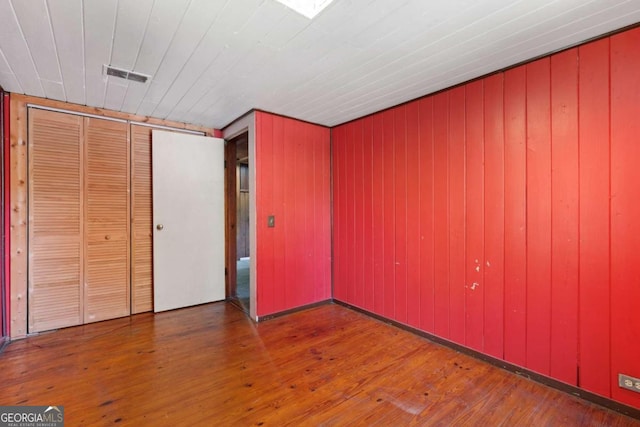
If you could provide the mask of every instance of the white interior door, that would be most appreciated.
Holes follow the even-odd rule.
[[[154,311],[158,312],[225,299],[225,274],[224,177],[224,143],[222,139],[163,131],[153,129],[152,136],[153,215],[153,263]]]

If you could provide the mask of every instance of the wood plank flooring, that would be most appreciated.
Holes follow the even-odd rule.
[[[510,373],[338,305],[325,305],[255,325],[232,304],[218,303],[158,314],[145,314],[57,331],[11,343],[0,357],[0,405],[64,405],[67,425],[187,426],[361,425],[376,426],[429,425],[437,426],[468,425],[495,426],[640,426],[640,422]]]

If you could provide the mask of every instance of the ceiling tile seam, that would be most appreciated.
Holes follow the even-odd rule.
[[[401,75],[402,73],[407,71],[406,67],[401,70],[385,74],[384,79],[388,84],[381,85],[379,80],[367,83],[363,86],[364,88],[374,86],[379,93],[382,89],[392,86],[397,80],[390,77]],[[416,69],[416,72],[409,75],[407,78],[418,75],[423,74],[429,70],[433,69],[437,66],[441,65],[442,62],[440,61],[435,65],[430,67],[427,69],[422,69],[420,66],[426,62],[431,62],[432,56],[413,63],[411,65],[409,68]],[[331,90],[333,91],[324,95],[317,100],[328,99],[333,99],[337,101],[347,99],[350,95],[347,93],[340,95],[334,95],[335,90]],[[540,25],[541,24],[538,22],[513,34],[519,34],[524,32],[530,29]],[[585,6],[585,4],[580,5],[568,10],[557,16],[561,16],[576,10],[577,9]],[[368,94],[358,96],[350,100],[350,102],[356,102],[361,99],[365,97],[369,97],[371,93],[366,93]],[[542,37],[556,30],[555,26],[553,29],[546,32],[537,36],[537,38]],[[460,43],[457,45],[448,47],[445,51],[451,51],[453,48],[462,46],[465,43]],[[308,107],[307,110],[304,110],[304,113],[309,113],[312,107]],[[506,23],[498,27],[493,28],[491,31],[494,31],[500,27],[506,25]],[[541,8],[539,8],[525,15],[525,16],[535,12]],[[481,48],[476,48],[470,52],[476,52]],[[521,45],[526,42],[521,42],[515,46]],[[440,55],[443,51],[439,51],[436,55]],[[511,55],[509,59],[513,58],[516,55]],[[586,4],[597,2],[594,0]],[[388,68],[390,65],[387,65],[383,68]],[[451,62],[450,58],[447,62]],[[357,80],[364,80],[361,78]],[[477,35],[474,39],[478,37]],[[393,62],[400,61],[397,60]],[[377,72],[378,70],[374,70]],[[345,84],[343,87],[347,85]]]
[[[367,69],[372,70],[368,73],[360,76],[356,81],[361,81],[375,72],[379,72],[380,68],[370,67],[369,65],[384,56],[384,53],[377,56],[358,66],[357,70],[362,69]],[[335,91],[353,83],[353,81],[349,81],[340,87],[332,88],[331,92],[323,95],[320,99],[324,98],[329,99],[335,99]],[[528,0],[523,0],[497,10],[488,15],[484,16],[480,21],[485,20],[494,15],[512,7],[520,3],[526,2]],[[402,60],[403,56],[385,65],[384,68],[388,68],[392,65]],[[400,44],[402,45],[406,45],[423,36],[417,36]],[[445,50],[449,51],[466,43],[466,39],[465,42],[459,43],[449,47]],[[501,24],[490,31],[494,31],[505,26],[516,19]],[[455,32],[457,33],[461,31],[476,24],[474,22]],[[543,6],[532,11],[523,16],[527,16],[547,6]],[[423,50],[436,44],[436,41],[425,46],[419,50]],[[391,74],[395,75],[407,70],[404,68]],[[418,62],[422,63],[430,60],[431,56]],[[437,40],[439,41],[451,36],[448,33],[447,36]],[[439,23],[436,27],[440,26],[448,21],[444,21],[443,23]],[[384,79],[389,80],[389,75],[385,75]],[[375,83],[370,83],[365,86],[371,86]],[[443,52],[439,50],[437,54],[441,54]],[[349,95],[338,95],[339,96],[345,97]],[[481,36],[476,36],[471,39],[477,38]],[[411,65],[414,66],[419,63],[415,63]],[[288,104],[296,104],[292,102]],[[314,103],[318,100],[316,99]]]
[[[111,40],[109,58],[109,63],[110,65],[112,60],[113,54],[113,50],[115,42],[115,36],[117,28],[118,20],[118,13],[120,0],[116,0],[115,7],[114,22],[111,35]],[[102,108],[105,108],[107,97],[107,91],[109,87],[110,80],[108,76],[105,76],[104,80],[105,82],[103,93],[102,105]]]
[[[192,113],[193,109],[206,97],[211,97],[211,93],[218,87],[214,86],[206,91],[194,102],[186,113],[187,116]],[[214,64],[221,54],[219,53],[207,66],[185,93],[185,96],[196,84],[200,83],[202,76],[206,74]],[[254,15],[258,13],[258,8],[256,8],[255,12],[247,19],[240,31],[242,31]],[[175,110],[184,97],[184,95],[174,106],[174,108],[168,113],[167,117],[171,116]],[[237,64],[237,62],[234,64],[229,66],[228,69],[230,69]],[[303,30],[299,30],[295,35],[299,34]],[[285,14],[279,22],[285,19]],[[259,39],[255,45],[260,45]],[[303,28],[306,28],[311,24],[309,23]],[[268,31],[265,35],[266,36],[272,31]]]
[[[144,34],[137,50],[136,56],[130,69],[135,72],[135,69],[137,65],[144,42],[145,41],[149,25],[153,11],[157,3],[157,0],[153,0],[151,8],[147,17],[147,20],[145,24]],[[120,103],[119,111],[121,112],[129,90],[130,84],[129,80],[126,83],[126,88],[124,94]],[[153,77],[152,75],[148,82],[149,86]]]
[[[32,55],[31,49],[27,40],[25,36],[21,25],[14,8],[13,4],[13,0],[10,0],[9,3],[14,19],[17,24],[20,34],[28,50],[28,55],[31,62],[33,68],[37,76],[39,86],[46,98],[46,93],[42,84],[39,73]],[[19,76],[14,73],[19,83]]]
[[[607,37],[632,27],[640,26],[640,22],[625,26],[604,33],[594,37],[579,41],[565,47],[531,57],[523,61],[506,66],[491,72],[489,72],[473,77],[466,78],[461,82],[448,85],[444,88],[433,90],[408,100],[399,102],[388,107],[384,107],[380,109],[375,109],[371,112],[356,116],[344,122],[337,122],[330,126],[334,127],[380,112],[427,97],[432,96],[442,91],[450,89],[457,86],[466,84],[478,79],[497,73],[503,73],[512,68],[527,64],[541,58],[553,55],[579,46],[589,42]],[[390,94],[379,95],[375,100],[379,100],[390,96],[403,90],[407,90],[411,92],[418,90],[417,82],[415,85],[403,88]],[[619,16],[609,20],[603,23],[601,22],[589,28],[621,19]],[[331,120],[330,116],[325,115],[320,117],[324,120]],[[345,112],[353,111],[355,107],[343,111]],[[464,72],[458,76],[465,76]],[[623,16],[632,15],[629,14]]]
[[[84,105],[87,105],[87,98],[86,91],[87,93],[86,74],[87,70],[86,63],[86,57],[85,53],[86,49],[85,18],[84,1],[80,1],[80,6],[82,34],[82,59],[83,89],[82,91],[83,95],[83,101]]]
[[[158,108],[160,106],[167,95],[173,87],[181,73],[182,73],[186,66],[191,60],[196,51],[207,37],[207,36],[217,22],[219,18],[230,4],[231,0],[227,0],[224,5],[219,11],[213,19],[211,23],[198,42],[191,53],[182,66],[166,90],[151,114],[153,116]]]
[[[193,0],[189,0],[188,4],[185,7],[179,22],[165,50],[161,59],[152,75],[151,80],[157,75],[158,71],[162,66],[165,61],[168,52],[175,40],[175,38],[184,21],[185,16],[191,7]],[[135,113],[138,114],[141,106],[144,101],[151,86],[150,82],[144,93],[135,109]],[[144,35],[141,46],[143,45],[146,38],[146,34]],[[126,100],[126,93],[125,98]]]
[[[15,80],[19,87],[21,93],[25,93],[24,89],[15,72],[3,52],[1,48],[0,51],[0,55],[5,62]]]
[[[356,81],[364,80],[368,76],[380,70],[375,67],[370,67],[370,64],[384,57],[386,54],[380,54],[370,59],[366,62],[358,66],[357,70],[363,69],[372,71],[366,74],[360,74],[360,76]],[[516,5],[522,3],[527,3],[527,0],[521,0],[517,2],[501,8],[485,16],[481,19],[465,26],[455,32],[458,33],[467,28],[474,26],[479,22],[483,21]],[[343,88],[347,85],[352,84],[352,80],[339,87],[332,88],[331,92],[323,95],[322,98],[331,99],[335,97],[336,90]],[[412,52],[414,53],[423,50],[435,45],[440,41],[449,37],[454,33],[447,33],[447,35],[423,47],[417,51]],[[418,35],[401,43],[400,46],[409,45],[425,35]],[[550,2],[522,16],[527,16],[547,7],[556,2]],[[492,32],[505,26],[517,19],[513,19],[491,29]],[[399,62],[403,57],[386,64],[384,68],[388,68],[393,64]],[[466,41],[450,47],[446,50],[450,50],[467,42]],[[449,21],[444,21],[437,24],[434,28],[440,27]],[[300,98],[288,103],[287,106],[296,104]],[[326,72],[313,78],[318,79],[327,73]],[[419,62],[424,62],[428,60],[427,58]],[[471,39],[475,39],[481,36],[476,36]],[[304,86],[308,86],[311,82],[310,81]],[[314,99],[314,103],[318,100]],[[384,78],[388,80],[387,76]]]
[[[60,72],[62,90],[64,99],[66,102],[68,99],[64,82],[64,74],[61,65],[60,57],[58,52],[57,43],[54,30],[53,29],[53,24],[50,11],[49,4],[49,0],[45,0],[45,9],[47,16],[49,27],[50,34],[54,43],[53,44],[53,48],[55,53],[59,74]],[[82,52],[83,57],[84,59],[84,52]]]

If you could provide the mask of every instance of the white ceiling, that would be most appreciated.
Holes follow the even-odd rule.
[[[364,115],[576,43],[640,21],[640,0],[336,0],[312,21],[271,0],[0,0],[0,84],[5,90],[92,106],[221,128],[250,109],[257,108],[330,126]],[[144,84],[103,76],[103,63],[149,75],[153,78]]]

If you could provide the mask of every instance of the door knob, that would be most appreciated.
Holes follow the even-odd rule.
[[[163,224],[159,224],[156,226],[157,230],[163,230],[164,227]]]

